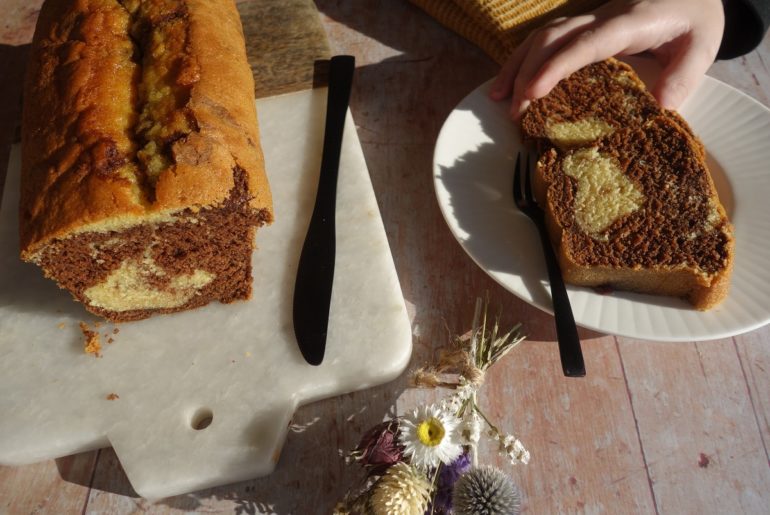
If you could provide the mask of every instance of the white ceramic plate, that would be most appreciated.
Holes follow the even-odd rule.
[[[736,253],[732,284],[728,298],[716,308],[701,313],[680,299],[621,292],[603,295],[587,288],[567,286],[576,322],[580,325],[601,332],[648,340],[673,341],[705,340],[727,337],[755,329],[770,321],[770,110],[743,93],[713,78],[707,77],[680,110],[707,147],[709,165],[722,201],[735,227]],[[518,128],[507,115],[508,102],[493,102],[487,97],[488,82],[467,96],[448,117],[438,137],[434,158],[434,179],[437,198],[449,228],[470,257],[497,282],[525,301],[552,314],[550,291],[537,229],[514,205],[511,192],[515,157],[522,147]]]

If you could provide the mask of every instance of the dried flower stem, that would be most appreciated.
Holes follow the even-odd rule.
[[[470,446],[470,452],[472,464],[473,468],[478,467],[478,452],[477,443],[473,442]],[[469,400],[472,409],[481,415],[483,419],[489,423],[484,415],[477,407],[477,396],[475,392],[471,396]]]
[[[496,317],[490,332],[487,328],[488,298],[484,301],[483,310],[481,298],[477,298],[471,341],[471,355],[477,368],[484,372],[525,338],[518,333],[522,324],[517,324],[503,335],[499,335],[500,312]]]
[[[438,481],[440,473],[442,466],[440,463],[435,469],[431,482],[431,492],[435,492],[438,486]],[[435,502],[431,502],[431,509],[430,514],[433,515],[435,508]]]
[[[477,298],[476,301],[472,326],[470,350],[470,355],[472,360],[479,367],[479,363],[477,358],[478,354],[478,346],[479,338],[478,334],[479,328],[479,318],[481,317],[482,303],[481,298]],[[485,326],[486,320],[486,310],[485,308],[483,317]],[[488,305],[488,297],[485,305]],[[482,336],[484,331],[482,327]]]
[[[474,398],[473,409],[479,414],[491,430],[500,435],[500,430],[494,425],[476,403]]]

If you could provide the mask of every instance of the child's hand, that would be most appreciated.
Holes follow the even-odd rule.
[[[649,50],[665,67],[653,93],[664,107],[675,108],[691,93],[714,60],[720,45],[724,28],[724,13],[721,0],[614,0],[587,14],[570,18],[560,18],[531,33],[516,49],[503,67],[493,85],[490,94],[493,99],[500,100],[512,93],[511,115],[517,119],[531,100],[544,96],[562,79],[586,65],[614,56],[635,54]]]

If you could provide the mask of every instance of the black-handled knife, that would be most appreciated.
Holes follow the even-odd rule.
[[[321,365],[325,351],[334,271],[336,247],[335,221],[336,193],[341,147],[355,64],[354,56],[341,55],[332,57],[329,64],[329,75],[326,120],[319,182],[314,208],[300,257],[295,285],[293,303],[293,325],[299,348],[306,361],[312,365]]]

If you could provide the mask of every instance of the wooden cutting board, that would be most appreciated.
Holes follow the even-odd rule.
[[[299,254],[313,205],[320,164],[326,100],[326,88],[308,89],[314,80],[308,64],[325,51],[325,41],[309,53],[302,45],[274,50],[279,65],[253,58],[254,69],[272,71],[263,75],[262,91],[291,93],[263,96],[257,102],[265,159],[275,203],[276,222],[258,232],[254,263],[254,299],[229,305],[214,304],[195,310],[126,324],[100,324],[36,268],[19,260],[17,223],[19,166],[19,148],[12,149],[0,212],[0,393],[0,464],[25,464],[112,445],[134,489],[145,498],[155,499],[268,474],[276,465],[293,412],[301,404],[386,382],[401,373],[411,357],[411,327],[352,116],[347,118],[340,168],[337,209],[337,254],[326,358],[319,368],[305,364],[296,345],[291,320],[293,286]],[[281,25],[259,16],[293,20],[293,14],[280,9],[281,4],[310,19],[296,20],[298,26],[320,26],[309,1],[249,3],[244,21],[251,48],[259,48],[259,27]],[[81,321],[100,334],[103,347],[100,358],[85,353]],[[286,64],[289,55],[301,55],[305,66]]]
[[[330,58],[330,52],[327,38],[319,19],[319,14],[312,0],[260,0],[258,1],[242,1],[237,4],[243,27],[249,62],[254,74],[255,84],[255,97],[259,98],[308,89],[326,84],[325,66],[319,62]]]

